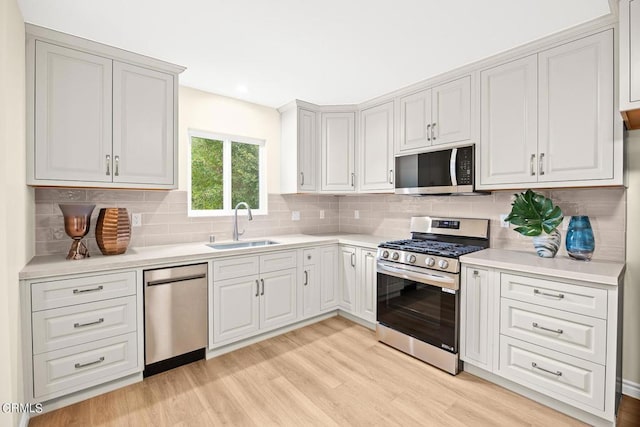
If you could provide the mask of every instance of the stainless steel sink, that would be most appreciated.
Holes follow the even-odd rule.
[[[273,245],[279,243],[274,241],[268,240],[261,240],[257,241],[243,241],[224,243],[215,243],[207,244],[210,248],[218,250],[225,250],[234,249],[255,247]]]

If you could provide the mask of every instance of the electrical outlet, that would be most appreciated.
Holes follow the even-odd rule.
[[[508,215],[509,214],[500,214],[501,227],[504,228],[509,228],[510,224],[507,220],[506,222],[505,220]]]
[[[325,212],[324,210],[320,210],[319,213],[319,217],[320,219],[324,219],[325,217]]]
[[[354,210],[354,218],[356,219],[360,219],[360,214],[359,210]]]
[[[292,211],[291,214],[291,220],[294,221],[299,221],[300,219],[300,212],[298,211]]]
[[[568,228],[569,223],[571,219],[571,216],[566,216],[563,218],[562,229],[563,230],[567,230]]]
[[[134,213],[133,212],[131,221],[132,223],[132,227],[138,227],[142,226],[142,214],[140,213]]]

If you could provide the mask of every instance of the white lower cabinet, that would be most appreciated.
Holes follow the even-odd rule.
[[[375,323],[376,319],[377,294],[376,251],[372,249],[340,245],[341,277],[340,286],[341,288],[339,308],[345,311],[371,323]]]
[[[341,309],[351,312],[355,312],[355,298],[357,274],[357,256],[355,247],[341,246],[340,249],[340,261],[341,265],[340,272],[341,272],[339,305]]]
[[[302,305],[301,316],[304,318],[312,317],[326,311],[335,310],[338,305],[338,287],[339,283],[338,266],[338,245],[332,245],[301,250],[302,254],[302,275],[301,281]]]
[[[215,347],[243,339],[259,333],[292,323],[296,320],[297,314],[296,288],[298,281],[297,258],[296,251],[286,251],[251,257],[235,257],[213,262],[213,341],[209,347]],[[228,278],[232,274],[242,277]],[[217,278],[224,277],[223,281]]]
[[[325,247],[320,248],[320,272],[319,276],[320,284],[320,309],[324,311],[337,308],[339,302],[341,289],[340,272],[340,251],[337,245]]]
[[[557,408],[592,424],[610,424],[615,422],[616,394],[616,375],[619,369],[621,346],[617,336],[619,295],[617,286],[573,280],[562,281],[558,278],[485,267],[476,263],[469,265],[463,264],[461,281],[461,358],[467,366],[472,365],[507,380],[516,386],[516,390],[536,400],[536,395],[526,391],[531,390],[553,398],[558,404]]]

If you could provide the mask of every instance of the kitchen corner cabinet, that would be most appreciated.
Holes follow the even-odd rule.
[[[400,137],[396,154],[402,154],[426,148],[433,145],[466,141],[470,139],[471,117],[471,84],[470,77],[468,76],[438,86],[409,95],[400,98]]]
[[[322,112],[321,117],[321,190],[325,192],[355,192],[356,188],[355,157],[355,112]]]
[[[390,101],[377,106],[362,110],[360,114],[360,123],[359,166],[359,180],[358,189],[362,192],[394,191],[394,102]]]
[[[101,187],[167,189],[177,188],[177,103],[178,75],[182,68],[103,45],[27,24],[27,45],[28,141],[28,185],[45,186]]]
[[[312,105],[299,106],[297,101],[280,109],[281,117],[281,194],[318,192],[319,188],[318,182],[319,178],[320,157],[319,140],[319,122],[320,113],[316,111]]]
[[[620,92],[619,107],[628,130],[629,129],[640,129],[640,0],[621,0],[619,4],[620,34]]]
[[[334,310],[338,307],[338,286],[339,282],[338,267],[338,246],[335,245],[300,250],[302,257],[302,277],[298,280],[301,284],[301,316],[306,319],[327,311]]]
[[[372,323],[376,321],[377,292],[376,253],[374,249],[363,248],[340,245],[341,273],[341,287],[339,307],[343,310]]]
[[[606,30],[514,61],[481,71],[480,76],[481,129],[480,150],[480,189],[490,189],[497,185],[537,184],[541,186],[556,182],[565,183],[614,179],[614,140],[613,93],[614,83],[613,30]]]

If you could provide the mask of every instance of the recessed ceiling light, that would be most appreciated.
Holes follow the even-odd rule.
[[[248,93],[248,88],[244,85],[239,85],[236,87],[236,91],[239,93],[244,94]]]

